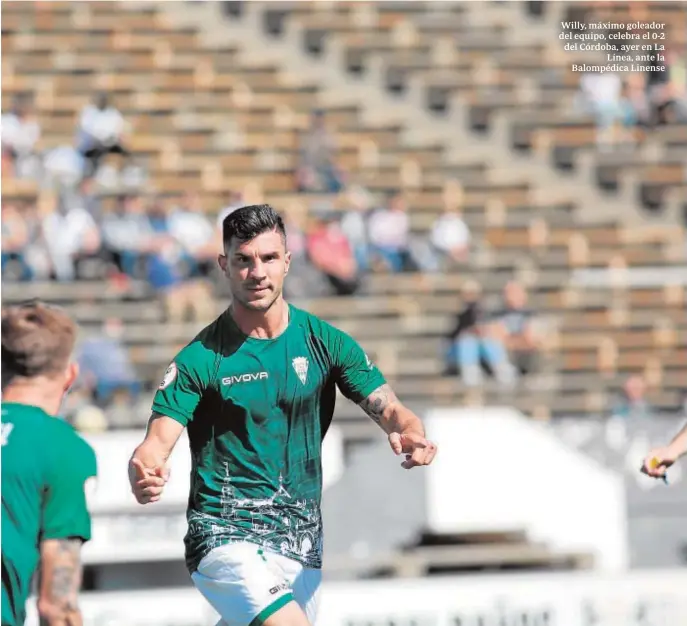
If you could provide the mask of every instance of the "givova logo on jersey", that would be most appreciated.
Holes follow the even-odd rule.
[[[233,385],[239,383],[245,383],[268,378],[268,373],[264,371],[260,372],[252,373],[246,373],[237,375],[233,375],[226,377],[222,378],[222,385],[227,386]]]

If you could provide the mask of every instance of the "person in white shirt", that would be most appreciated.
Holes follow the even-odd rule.
[[[86,209],[79,205],[70,206],[63,197],[58,197],[54,210],[44,218],[42,223],[43,235],[51,262],[57,279],[61,281],[70,281],[76,277],[76,264],[86,258],[98,256],[101,246],[101,238],[96,224],[92,217]]]
[[[85,107],[80,115],[78,146],[79,151],[89,162],[88,175],[94,175],[103,156],[110,153],[116,153],[128,158],[129,153],[123,145],[122,138],[124,131],[124,120],[120,112],[114,107],[110,105],[107,94],[101,93],[96,96],[94,103]]]
[[[409,218],[405,200],[401,193],[395,193],[388,201],[388,208],[381,208],[372,213],[369,220],[369,241],[372,254],[380,258],[392,272],[400,272],[404,270],[409,260]]]
[[[471,235],[469,228],[462,218],[459,211],[447,206],[444,211],[433,224],[430,235],[430,242],[437,261],[437,270],[447,262],[456,264],[465,262],[468,258]]]
[[[346,194],[347,208],[341,219],[341,228],[352,248],[360,272],[366,272],[369,268],[368,218],[368,214],[371,203],[369,192],[359,187],[351,187]]]
[[[191,267],[191,276],[208,275],[214,267],[218,249],[215,229],[211,221],[203,211],[200,198],[197,193],[187,193],[180,204],[167,217],[169,233],[182,247],[185,257],[195,267]]]
[[[148,254],[156,250],[158,246],[153,229],[146,215],[142,199],[137,196],[123,196],[119,198],[116,209],[104,216],[101,227],[105,246],[114,263],[122,272],[130,277],[137,277],[141,272],[141,266]]]
[[[36,148],[41,136],[40,124],[33,118],[31,103],[29,97],[21,97],[16,99],[11,111],[1,117],[2,149],[3,162],[11,164],[14,170],[14,175],[21,178],[37,174],[38,162],[36,155]]]

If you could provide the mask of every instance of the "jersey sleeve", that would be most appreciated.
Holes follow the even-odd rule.
[[[376,389],[386,383],[384,376],[358,343],[350,335],[332,327],[329,340],[331,353],[334,360],[334,372],[337,384],[344,396],[356,403],[360,403]]]
[[[67,436],[57,438],[52,442],[54,455],[49,466],[43,503],[42,539],[56,539],[76,537],[88,542],[91,537],[91,519],[87,500],[89,490],[97,479],[97,463],[95,453],[91,446],[74,431],[69,431]]]
[[[214,354],[210,353],[200,342],[194,342],[179,352],[166,371],[153,400],[152,411],[170,417],[185,426],[192,421],[197,407],[203,395],[210,385],[214,366]]]

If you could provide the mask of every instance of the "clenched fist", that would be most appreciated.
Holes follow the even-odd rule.
[[[142,462],[136,458],[132,458],[129,465],[129,478],[132,491],[138,503],[143,504],[159,501],[165,485],[169,478],[169,470],[166,466],[162,465],[150,468],[145,467]]]

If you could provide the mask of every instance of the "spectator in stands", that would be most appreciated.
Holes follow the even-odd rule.
[[[306,192],[314,192],[337,193],[343,188],[343,175],[336,164],[336,157],[337,147],[335,138],[326,127],[324,112],[317,109],[312,115],[310,128],[304,134],[301,140],[298,166],[296,174],[298,190]]]
[[[95,176],[101,160],[106,154],[115,153],[128,158],[130,152],[123,146],[124,120],[120,112],[110,104],[107,94],[99,92],[94,99],[94,103],[85,107],[80,115],[77,144],[79,152],[87,159],[86,177]]]
[[[632,375],[626,381],[623,387],[623,392],[615,402],[612,408],[612,417],[621,417],[627,419],[645,419],[650,418],[654,415],[654,411],[646,398],[646,384],[642,376],[638,375]]]
[[[341,222],[341,228],[351,246],[359,271],[366,272],[369,268],[369,262],[370,254],[368,236],[368,224],[371,201],[368,193],[360,187],[353,187],[346,193],[346,207]]]
[[[29,235],[27,223],[14,204],[6,203],[3,207],[1,215],[2,223],[2,277],[17,280],[31,280],[33,273],[26,257],[26,251]]]
[[[141,389],[141,385],[134,367],[123,341],[124,326],[122,320],[111,316],[103,322],[101,335],[86,339],[81,345],[78,354],[78,361],[84,386],[91,391],[98,405],[105,406],[110,402],[115,393],[125,393],[130,400],[135,400]]]
[[[447,205],[442,213],[433,224],[430,236],[431,251],[433,258],[433,265],[435,270],[444,270],[448,266],[467,263],[471,236],[470,230],[462,218],[459,210]]]
[[[522,375],[532,372],[535,368],[539,345],[532,326],[533,312],[527,308],[527,294],[522,285],[514,281],[510,281],[504,288],[504,309],[496,314],[494,318],[495,324],[494,330],[496,334],[506,346],[512,362]]]
[[[83,178],[86,165],[86,161],[82,154],[74,147],[70,145],[61,145],[46,152],[43,162],[43,183],[46,187],[59,188],[67,190],[75,189]]]
[[[303,221],[305,216],[301,213],[287,213],[281,216],[284,221],[287,239],[287,246],[291,256],[291,260],[289,272],[289,280],[285,282],[284,287],[287,298],[311,297],[321,295],[328,292],[330,288],[330,283],[317,268],[312,265],[308,257],[307,238],[302,226]]]
[[[154,249],[155,242],[153,229],[145,214],[142,199],[138,196],[121,196],[118,200],[115,211],[105,216],[102,222],[102,234],[105,245],[111,259],[120,271],[130,277],[137,277],[141,275],[147,254]]]
[[[23,251],[23,255],[31,271],[31,277],[35,280],[49,280],[53,271],[43,234],[43,218],[36,202],[30,201],[21,201],[17,203],[18,212],[26,227],[27,239]],[[43,197],[41,203],[49,210],[53,206],[51,197]]]
[[[620,123],[624,130],[634,127],[637,122],[637,115],[629,97],[630,93],[627,85],[618,74],[588,72],[582,75],[580,85],[581,91],[580,96],[583,109],[595,117],[597,128],[597,146],[604,150],[609,148],[614,142],[615,124]]]
[[[33,113],[32,101],[29,96],[24,95],[16,98],[11,111],[1,117],[2,137],[2,149],[3,169],[8,168],[10,175],[19,178],[38,178],[40,170],[39,160],[36,152],[36,148],[41,136],[41,128]]]
[[[169,234],[181,245],[186,263],[189,265],[189,275],[194,278],[208,277],[215,266],[217,257],[221,249],[218,245],[216,229],[203,210],[199,194],[190,192],[185,194],[180,204],[175,207],[168,217],[169,227]]]
[[[455,326],[447,337],[449,341],[447,374],[453,374],[459,369],[465,386],[477,386],[483,381],[482,362],[495,377],[504,387],[512,388],[516,381],[515,368],[511,365],[506,348],[488,320],[488,316],[482,301],[481,285],[469,279],[465,284],[462,290],[463,309],[457,314]]]
[[[685,59],[681,57],[677,50],[674,46],[669,45],[663,55],[666,61],[658,61],[653,64],[661,69],[648,72],[646,81],[648,98],[651,106],[651,122],[653,126],[671,124],[687,120],[687,101],[685,69]]]
[[[369,219],[369,237],[371,254],[385,265],[387,269],[394,272],[417,269],[410,252],[410,225],[406,202],[401,193],[395,193],[388,198],[387,207],[378,209],[372,213]]]
[[[154,235],[150,252],[147,259],[147,277],[150,284],[163,299],[169,321],[182,322],[190,308],[194,318],[199,320],[211,317],[214,313],[214,304],[209,287],[203,280],[196,280],[197,263],[186,254],[182,245],[173,235],[171,229],[172,224],[170,218],[167,205],[164,199],[155,196],[149,206],[147,216]]]
[[[337,295],[349,295],[356,292],[360,284],[358,269],[352,249],[346,236],[343,231],[339,222],[333,215],[322,218],[315,217],[311,222],[306,241],[308,256],[312,264],[325,275]]]
[[[42,223],[43,237],[55,276],[60,281],[70,281],[87,273],[92,277],[99,272],[102,266],[101,243],[101,237],[96,223],[86,209],[79,205],[70,206],[68,198],[61,193],[54,201],[54,209],[45,216]],[[86,268],[80,266],[87,264],[94,265],[95,269],[87,272]]]

